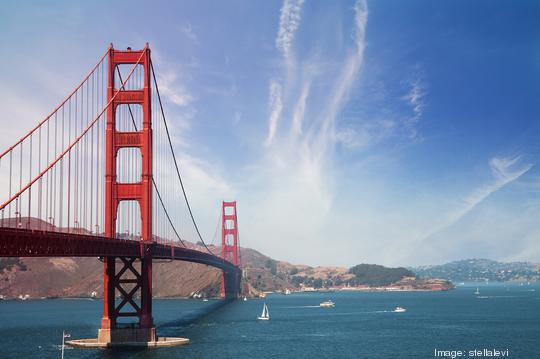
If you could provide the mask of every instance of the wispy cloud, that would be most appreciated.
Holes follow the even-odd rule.
[[[271,144],[275,136],[277,129],[277,125],[283,108],[282,97],[281,99],[282,94],[281,85],[275,81],[271,81],[269,89],[269,124],[268,135],[266,141],[267,146]]]
[[[301,11],[304,0],[284,0],[280,13],[278,32],[275,41],[276,47],[283,57],[287,72],[286,77],[290,76],[294,67],[294,60],[292,56],[291,51],[296,33],[301,23]],[[279,119],[283,109],[283,85],[281,80],[275,79],[271,79],[269,89],[269,103],[268,134],[265,144],[267,146],[271,145],[276,134]],[[289,78],[285,83],[290,83]],[[302,111],[301,107],[297,110]],[[301,120],[297,117],[297,121]]]
[[[426,91],[425,86],[420,78],[419,78],[410,84],[410,91],[404,96],[401,98],[409,104],[413,112],[413,115],[406,118],[404,122],[405,127],[410,130],[409,137],[414,138],[418,135],[417,134],[416,125],[420,120],[424,112]]]
[[[534,166],[530,163],[520,164],[520,156],[513,157],[494,157],[489,160],[489,165],[494,177],[493,182],[483,185],[469,193],[462,201],[462,205],[457,209],[451,212],[444,223],[426,236],[425,239],[448,228],[456,223],[473,210],[491,195],[507,185],[515,181],[530,170]]]
[[[187,24],[181,28],[181,33],[189,40],[193,43],[196,44],[200,43],[199,42],[198,36],[194,32],[191,24]]]
[[[292,124],[292,130],[293,134],[298,135],[302,134],[302,123],[304,118],[306,107],[307,99],[309,95],[311,86],[311,81],[309,80],[303,84],[301,92],[297,102],[294,109]]]
[[[391,120],[375,120],[377,121],[372,121],[361,124],[356,128],[350,127],[343,127],[337,130],[336,129],[335,140],[344,147],[349,150],[364,150],[390,137],[394,131],[396,126],[395,122]]]
[[[181,69],[186,65],[181,65],[175,62],[168,61],[162,54],[159,49],[154,48],[153,50],[152,57],[156,73],[157,80],[159,87],[160,94],[164,100],[178,107],[189,107],[195,99],[195,97],[188,87],[187,82],[178,75],[182,73]],[[193,66],[191,63],[188,67]]]
[[[158,80],[159,84],[160,94],[164,96],[166,100],[177,106],[181,107],[185,107],[192,103],[194,96],[183,85],[178,82],[176,73],[170,72],[166,72],[162,70],[158,75]]]
[[[355,14],[355,30],[353,34],[354,44],[354,49],[348,57],[342,72],[339,77],[330,96],[330,100],[325,113],[326,113],[320,135],[320,145],[324,148],[331,142],[337,138],[334,133],[336,117],[348,97],[351,87],[357,76],[359,70],[363,61],[365,46],[365,32],[367,23],[368,15],[367,5],[365,1],[357,1],[354,8]]]
[[[249,231],[269,234],[260,236],[261,247],[271,253],[274,248],[263,243],[271,243],[273,238],[311,238],[315,241],[322,240],[320,233],[328,224],[329,216],[335,193],[333,187],[334,180],[332,168],[336,138],[335,124],[340,111],[347,102],[351,88],[358,77],[359,70],[362,64],[365,45],[365,31],[367,20],[367,7],[365,1],[358,1],[354,9],[348,15],[353,17],[352,41],[348,37],[342,52],[321,55],[318,51],[319,44],[316,40],[313,49],[300,52],[294,51],[295,32],[299,29],[301,1],[293,2],[285,0],[280,16],[280,23],[276,44],[282,61],[279,65],[280,73],[269,80],[268,116],[268,129],[262,158],[250,171],[249,181],[257,186],[245,192],[254,194],[244,200],[249,210],[257,211],[263,220],[247,224]],[[343,33],[342,23],[332,23],[327,31],[336,31],[337,36]],[[303,241],[292,241],[292,250],[300,250]],[[283,127],[288,131],[279,131]],[[303,21],[312,20],[306,17]],[[259,203],[264,203],[263,209]]]
[[[343,132],[336,136],[335,124],[336,119],[343,106],[347,102],[350,90],[358,75],[359,70],[362,64],[365,46],[365,32],[368,16],[367,5],[364,0],[358,0],[354,8],[354,24],[352,45],[344,59],[340,58],[344,64],[331,70],[337,71],[337,75],[329,77],[331,81],[327,91],[320,93],[311,109],[308,105],[313,83],[316,77],[325,72],[323,64],[319,64],[316,60],[309,58],[303,61],[304,72],[295,78],[301,81],[292,81],[292,77],[286,80],[287,91],[280,82],[274,79],[270,80],[269,113],[269,127],[266,143],[267,147],[275,141],[277,134],[277,125],[281,116],[289,116],[291,137],[282,139],[280,147],[286,146],[287,150],[285,154],[279,149],[270,149],[272,158],[286,156],[275,163],[293,163],[292,167],[301,175],[308,174],[312,178],[318,178],[315,182],[320,184],[325,182],[320,177],[327,172],[325,168],[331,160],[334,145],[336,141],[345,141],[352,146],[357,141],[354,137],[355,131]],[[287,48],[291,49],[294,31],[298,28],[299,14],[301,2],[293,4],[285,0],[280,17],[280,31],[278,32],[277,43],[282,43],[283,29],[287,29]],[[295,26],[284,26],[284,19],[293,18]],[[284,77],[288,78],[291,65],[286,65]],[[310,110],[316,117],[310,116],[306,119],[307,114]],[[297,15],[283,15],[291,12]],[[296,153],[298,156],[291,156],[290,153]],[[283,52],[284,57],[288,52]]]
[[[278,33],[276,40],[276,46],[281,52],[285,58],[289,57],[293,41],[297,30],[300,25],[301,19],[301,11],[304,0],[285,0],[281,9]]]

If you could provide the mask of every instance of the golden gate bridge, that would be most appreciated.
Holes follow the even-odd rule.
[[[19,140],[0,155],[0,184],[4,190],[0,194],[0,257],[100,257],[104,264],[103,289],[103,313],[96,346],[132,344],[155,345],[158,341],[152,314],[152,260],[157,259],[180,260],[213,266],[223,271],[221,294],[224,299],[236,299],[240,293],[241,271],[239,266],[238,233],[236,202],[222,202],[221,217],[222,236],[221,253],[213,253],[203,239],[194,217],[181,176],[162,102],[148,44],[141,50],[117,50],[111,45],[106,52],[79,85],[47,116]],[[196,241],[203,246],[192,245]]]

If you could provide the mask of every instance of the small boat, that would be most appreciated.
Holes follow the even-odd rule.
[[[480,295],[480,292],[478,287],[477,287],[475,292],[473,293],[476,295]]]
[[[263,310],[261,316],[258,317],[259,320],[268,320],[270,319],[269,314],[268,308],[266,304],[267,303],[264,303]]]
[[[203,302],[208,302],[208,300],[209,299],[205,298],[204,297]]]
[[[243,300],[246,301],[247,301],[247,297],[244,297]]]
[[[320,303],[320,307],[326,308],[335,307],[335,303],[333,301],[329,300],[327,301],[323,301],[325,302]]]
[[[401,307],[398,306],[398,308],[397,306],[394,310],[394,312],[399,313],[405,312],[406,310],[405,308]]]

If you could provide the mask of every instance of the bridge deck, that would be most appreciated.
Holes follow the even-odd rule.
[[[164,259],[179,260],[203,264],[218,268],[229,274],[241,270],[230,262],[212,254],[182,247],[156,243],[145,245],[138,241],[111,238],[99,236],[36,230],[8,228],[0,228],[0,257],[106,257],[110,256],[119,257],[140,257],[143,250],[151,250],[153,259]]]

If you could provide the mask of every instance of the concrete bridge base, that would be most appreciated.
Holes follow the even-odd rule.
[[[107,329],[99,329],[98,338],[73,340],[66,341],[66,345],[76,348],[84,348],[88,349],[122,347],[169,347],[189,344],[189,339],[177,337],[157,337],[155,327],[152,328],[129,328]]]

